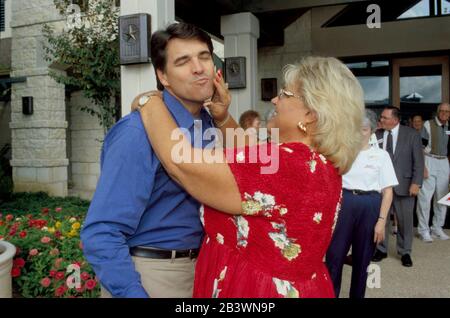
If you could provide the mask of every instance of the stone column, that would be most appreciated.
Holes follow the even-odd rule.
[[[259,37],[259,21],[252,13],[239,13],[221,17],[221,33],[224,37],[224,58],[231,57],[242,56],[246,57],[246,89],[231,89],[232,99],[232,103],[230,107],[230,114],[238,121],[240,114],[247,110],[256,108],[257,98],[256,94],[257,80],[258,63],[257,58],[258,54],[257,41]]]
[[[10,127],[12,131],[12,158],[11,163],[13,170],[14,192],[20,192],[27,191],[32,192],[43,191],[54,196],[67,196],[67,171],[68,161],[66,151],[66,133],[67,125],[65,107],[65,91],[64,86],[55,82],[49,75],[48,63],[44,59],[42,28],[44,23],[61,21],[61,17],[54,6],[53,0],[30,1],[26,0],[13,0],[12,5],[12,17],[11,21],[12,35],[12,70],[11,77],[26,77],[26,82],[13,84],[11,98],[11,120]],[[23,96],[32,96],[34,103],[34,112],[31,116],[22,114],[22,100]]]
[[[131,103],[135,96],[143,92],[157,89],[155,73],[151,63],[146,64],[142,64],[126,66],[121,66],[121,91],[122,117],[130,112]],[[151,15],[151,28],[152,32],[165,27],[175,21],[175,5],[174,0],[153,0],[149,1],[133,0],[121,1],[120,16],[141,13],[147,13]]]

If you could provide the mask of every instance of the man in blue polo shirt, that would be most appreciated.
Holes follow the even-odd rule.
[[[203,231],[198,212],[199,204],[167,175],[151,147],[138,112],[133,112],[123,118],[110,130],[105,139],[101,155],[101,175],[81,233],[85,256],[93,268],[102,286],[102,297],[191,297],[193,284],[195,261],[202,238]],[[151,56],[158,80],[158,89],[163,90],[163,100],[179,126],[188,130],[193,138],[195,129],[202,129],[201,133],[214,126],[214,121],[202,106],[213,94],[214,67],[212,58],[213,46],[210,38],[206,33],[192,25],[181,23],[171,25],[166,29],[151,35]],[[215,118],[219,123],[225,111]],[[203,147],[212,141],[205,141]]]

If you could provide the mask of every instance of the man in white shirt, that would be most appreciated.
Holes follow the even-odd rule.
[[[447,154],[448,138],[448,122],[450,115],[450,105],[447,103],[443,103],[438,106],[436,117],[424,123],[424,128],[427,132],[429,137],[427,146],[424,151],[425,157],[425,176],[422,187],[418,195],[418,202],[416,211],[418,219],[418,232],[424,242],[433,242],[433,236],[442,240],[448,240],[449,236],[445,234],[442,228],[445,222],[447,206],[439,204],[438,200],[445,196],[448,192],[449,178],[449,164]],[[430,231],[429,223],[430,211],[430,201],[434,194],[433,212],[434,210],[433,224]]]

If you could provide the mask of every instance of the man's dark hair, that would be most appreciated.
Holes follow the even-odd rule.
[[[391,110],[392,117],[397,118],[399,121],[400,119],[399,109],[397,107],[391,106],[387,106],[383,109],[387,110]]]
[[[206,44],[212,56],[213,53],[213,46],[211,38],[207,33],[194,25],[186,23],[173,23],[164,30],[155,31],[151,38],[151,58],[155,71],[157,82],[157,86],[158,90],[163,90],[164,88],[157,75],[156,71],[158,70],[165,71],[167,60],[167,45],[170,40],[175,38],[182,39],[195,39]]]

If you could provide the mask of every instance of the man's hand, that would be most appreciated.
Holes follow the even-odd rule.
[[[231,94],[229,93],[228,86],[224,81],[221,71],[220,69],[213,80],[213,83],[215,88],[215,92],[211,99],[206,100],[203,105],[209,109],[211,115],[216,123],[223,122],[228,116],[228,109],[231,103]]]
[[[162,92],[155,90],[153,91],[148,91],[139,95],[135,97],[131,105],[131,111],[133,111],[138,110],[138,109],[140,106],[140,102],[144,101],[143,97],[147,96],[160,95],[162,98]],[[142,97],[142,101],[141,99]]]
[[[419,185],[415,184],[411,184],[409,190],[409,195],[412,196],[417,196],[420,190],[420,189]]]
[[[427,179],[429,177],[429,173],[427,168],[425,166],[424,171],[424,179]]]

